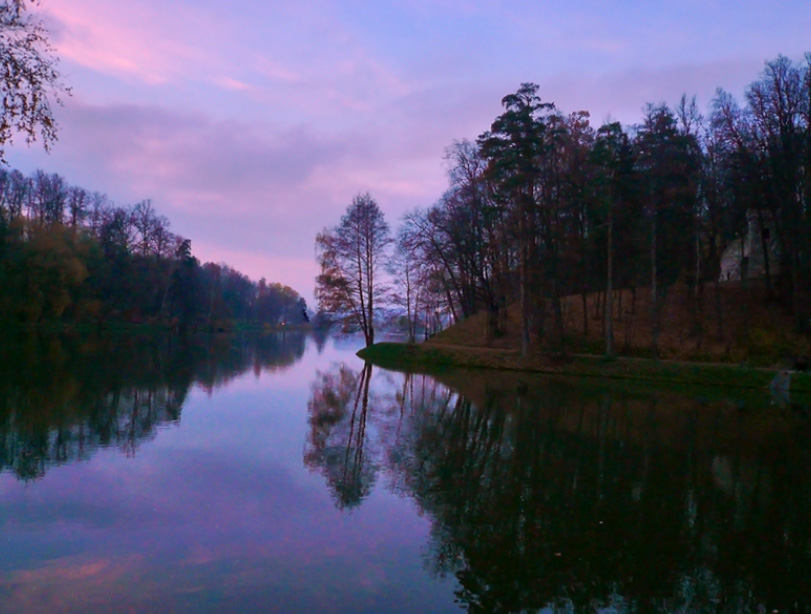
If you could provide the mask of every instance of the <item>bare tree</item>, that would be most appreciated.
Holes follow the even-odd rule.
[[[390,241],[389,228],[377,203],[366,193],[355,197],[338,225],[332,228],[326,228],[316,236],[316,250],[321,272],[317,278],[316,297],[321,311],[341,318],[344,323],[359,329],[363,332],[367,346],[374,344],[374,326],[375,304],[384,290],[377,274],[382,264],[382,258]]]
[[[411,231],[405,219],[398,232],[393,253],[387,267],[388,271],[394,278],[395,289],[391,296],[392,302],[406,309],[408,339],[410,343],[414,343],[416,339],[417,316],[416,305],[418,286],[418,263],[415,237]]]
[[[88,208],[90,199],[90,194],[83,188],[74,186],[68,189],[68,208],[70,225],[74,228],[83,223],[89,212]]]
[[[22,135],[29,144],[40,138],[47,151],[56,138],[57,128],[51,105],[52,101],[61,103],[60,94],[70,93],[70,89],[62,84],[57,67],[58,60],[53,54],[47,36],[47,32],[40,18],[28,12],[28,4],[36,4],[38,0],[4,0],[0,7],[0,96],[2,103],[0,114],[0,163],[5,163],[5,145],[13,142],[15,135]]]

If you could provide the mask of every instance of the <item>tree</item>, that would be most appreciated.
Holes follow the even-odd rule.
[[[546,160],[549,148],[550,119],[554,113],[554,104],[542,102],[537,93],[538,85],[524,82],[516,93],[504,97],[501,102],[506,111],[494,121],[489,131],[479,136],[477,140],[481,154],[488,164],[487,173],[494,201],[507,204],[514,214],[514,225],[519,254],[518,261],[521,314],[521,354],[527,356],[533,331],[543,334],[543,325],[533,320],[543,320],[544,307],[535,290],[542,282],[537,271],[540,260],[538,237],[540,233],[538,203],[543,201],[543,164]]]
[[[277,283],[268,284],[263,277],[255,288],[256,297],[255,301],[254,318],[257,322],[274,326],[298,325],[307,322],[306,301],[294,290],[288,286]]]
[[[316,236],[316,251],[321,272],[316,281],[316,297],[321,311],[343,319],[344,323],[359,329],[363,332],[367,346],[374,344],[374,326],[375,304],[384,290],[378,275],[386,249],[390,242],[389,228],[377,203],[366,193],[355,197],[338,225],[332,228],[326,228]]]
[[[567,259],[570,264],[569,269],[573,270],[574,262],[579,261],[580,276],[579,286],[583,311],[583,333],[588,334],[588,320],[587,295],[594,288],[593,278],[597,270],[591,257],[593,239],[595,234],[590,213],[593,205],[589,188],[595,180],[588,155],[594,145],[595,133],[589,122],[590,114],[586,111],[578,111],[565,117],[564,145],[561,154],[561,164],[563,168],[562,194],[564,202],[563,215],[564,235],[567,239],[568,259],[564,253],[564,264]],[[570,283],[567,288],[570,293],[578,289]]]
[[[604,315],[605,329],[605,354],[609,359],[614,356],[613,308],[615,236],[615,209],[623,205],[628,206],[629,182],[633,165],[631,146],[629,140],[620,123],[614,122],[605,124],[597,131],[596,139],[591,152],[591,162],[594,167],[594,186],[598,199],[597,206],[605,216],[606,256],[605,311]]]
[[[408,341],[413,344],[416,340],[417,317],[416,304],[417,284],[416,274],[419,265],[416,258],[416,242],[405,219],[398,232],[393,253],[387,269],[395,280],[395,290],[391,295],[392,302],[405,309],[408,334]]]
[[[28,4],[36,4],[39,0],[5,0],[0,6],[0,96],[2,103],[0,114],[0,162],[5,163],[5,144],[13,142],[14,135],[21,134],[29,144],[40,138],[47,151],[56,138],[57,126],[53,116],[51,101],[61,104],[60,94],[71,92],[62,84],[57,67],[58,60],[52,53],[46,30],[41,20],[28,12]]]
[[[192,326],[196,310],[201,306],[199,286],[199,261],[192,255],[191,246],[191,240],[183,239],[176,251],[177,267],[173,273],[168,291],[172,314],[178,318],[178,325],[181,332],[186,333]]]
[[[650,221],[651,327],[651,352],[655,358],[659,353],[660,313],[661,303],[667,287],[676,281],[683,268],[684,255],[691,251],[690,233],[684,233],[683,229],[692,227],[691,170],[691,155],[690,139],[679,132],[675,116],[666,105],[647,105],[643,124],[638,129],[635,142],[639,169],[642,174]]]
[[[746,97],[752,123],[751,130],[758,163],[756,170],[759,175],[766,178],[765,202],[780,240],[781,268],[785,287],[790,288],[789,304],[799,331],[807,331],[809,327],[807,298],[811,265],[809,258],[811,223],[808,208],[808,192],[804,193],[803,187],[808,187],[809,157],[808,145],[811,140],[811,127],[807,124],[811,105],[811,78],[809,74],[811,63],[807,57],[807,66],[796,65],[783,55],[766,64],[762,76],[747,89]],[[768,248],[764,239],[764,264],[767,270],[767,281],[770,277]],[[758,210],[762,238],[764,233],[763,212],[762,208]]]
[[[0,312],[13,315],[16,319],[30,323],[42,322],[45,318],[59,320],[67,310],[75,304],[81,285],[89,275],[85,263],[89,245],[80,235],[72,229],[58,225],[43,227],[17,218],[7,233],[7,248],[10,252],[10,258],[5,262],[0,262],[0,278],[5,295],[0,302]]]

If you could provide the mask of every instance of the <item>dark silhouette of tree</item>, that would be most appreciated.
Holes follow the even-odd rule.
[[[487,173],[487,163],[476,144],[465,140],[456,142],[445,151],[445,158],[449,165],[448,175],[451,187],[460,206],[460,210],[455,217],[461,217],[455,241],[459,253],[460,269],[467,269],[464,279],[468,280],[465,295],[473,299],[469,308],[473,312],[483,309],[487,311],[487,339],[489,344],[504,331],[508,289],[510,282],[509,250],[505,247],[505,239],[509,232],[505,222],[505,208],[494,201],[488,188]]]
[[[191,244],[190,240],[183,240],[179,246],[176,253],[177,265],[173,273],[169,289],[170,312],[178,319],[178,325],[181,332],[186,332],[192,327],[200,305],[199,262],[193,256],[191,250]]]
[[[627,240],[622,244],[621,237],[633,236],[629,229],[628,218],[633,208],[635,187],[634,182],[634,164],[633,151],[628,136],[617,121],[604,125],[598,129],[594,143],[589,155],[593,170],[593,185],[596,213],[604,225],[605,249],[605,298],[604,304],[605,352],[607,357],[614,357],[615,351],[613,324],[614,318],[613,291],[615,287],[616,252],[621,254],[625,263],[632,262],[637,258],[632,250],[633,242]],[[624,232],[614,232],[617,227]]]
[[[332,228],[326,228],[316,236],[316,248],[320,271],[317,281],[316,294],[320,311],[341,319],[347,325],[363,332],[367,346],[373,345],[375,336],[375,307],[384,291],[380,278],[386,250],[390,242],[389,228],[378,205],[368,193],[355,197],[338,224]]]
[[[811,163],[809,148],[811,141],[811,126],[808,121],[811,107],[811,54],[808,54],[805,65],[796,65],[783,55],[767,63],[760,79],[749,86],[745,94],[751,119],[749,144],[754,148],[753,157],[759,161],[757,170],[765,179],[764,202],[759,209],[769,211],[779,238],[784,287],[788,289],[788,298],[798,329],[805,331],[811,330],[811,310],[807,305],[811,284],[811,237],[811,216],[807,177]],[[768,279],[770,275],[769,250],[765,249],[764,255]]]
[[[62,84],[57,67],[58,62],[49,43],[47,32],[41,19],[29,12],[29,4],[37,4],[37,0],[5,0],[0,6],[0,86],[2,105],[0,113],[0,163],[5,163],[5,146],[13,142],[15,134],[21,134],[29,144],[40,138],[46,151],[57,138],[57,126],[51,103],[60,103],[60,96],[71,92]]]
[[[419,265],[416,252],[416,247],[411,240],[414,236],[410,233],[406,224],[402,224],[397,236],[393,252],[386,269],[395,277],[395,285],[390,296],[390,300],[393,304],[405,309],[406,327],[409,343],[416,342],[418,312],[417,278]]]
[[[506,230],[498,207],[489,199],[485,176],[486,164],[475,144],[462,140],[447,148],[445,153],[450,187],[436,203],[424,211],[411,211],[404,217],[398,236],[398,249],[401,256],[393,267],[408,265],[409,281],[400,280],[399,287],[410,287],[413,296],[423,302],[437,303],[456,323],[485,308],[489,314],[487,332],[489,341],[500,333],[506,296],[502,253],[505,249],[500,238]],[[414,313],[423,311],[415,302]]]
[[[421,321],[426,335],[442,328],[437,321],[441,312],[449,314],[453,322],[461,321],[460,313],[470,313],[470,303],[465,300],[465,290],[469,293],[471,288],[462,282],[464,264],[460,262],[460,253],[454,246],[454,238],[464,240],[461,234],[456,234],[449,220],[454,216],[454,199],[442,199],[428,210],[413,210],[403,217],[395,248],[395,258],[390,261],[391,267],[399,267],[399,282],[395,286],[394,301],[404,305],[409,299],[401,293],[411,294],[414,299],[412,324],[415,337],[417,322]],[[410,278],[405,281],[403,273],[406,269]]]
[[[659,354],[660,314],[662,300],[668,287],[676,281],[684,269],[684,255],[690,253],[691,234],[683,232],[685,228],[692,228],[692,209],[694,202],[694,189],[691,184],[691,164],[690,137],[678,131],[675,115],[664,105],[648,105],[645,118],[636,135],[637,161],[644,184],[643,191],[649,223],[649,253],[651,309],[651,351],[654,357]]]
[[[504,97],[501,102],[506,111],[494,121],[490,129],[478,138],[481,154],[488,163],[487,173],[494,201],[511,210],[511,223],[517,240],[519,289],[521,320],[521,354],[528,354],[533,335],[543,334],[543,319],[545,308],[542,292],[537,291],[545,284],[540,275],[540,248],[542,228],[541,204],[548,205],[544,198],[546,164],[550,150],[552,129],[550,119],[554,111],[554,104],[542,102],[537,93],[538,85],[525,83],[515,93]]]

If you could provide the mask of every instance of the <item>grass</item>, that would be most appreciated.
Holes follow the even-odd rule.
[[[439,374],[454,367],[516,371],[547,374],[643,381],[670,386],[707,387],[733,389],[766,390],[779,370],[734,365],[667,361],[623,357],[611,360],[596,356],[579,355],[563,359],[541,355],[522,357],[514,350],[389,343],[377,343],[358,352],[358,356],[371,363],[387,369],[413,371],[430,374]],[[797,373],[792,376],[791,391],[793,395],[811,395],[811,374]]]
[[[796,333],[793,317],[778,301],[769,298],[762,282],[752,280],[745,289],[739,282],[726,282],[720,285],[718,295],[723,315],[723,326],[719,328],[715,307],[716,295],[713,285],[704,288],[702,311],[697,315],[687,288],[679,284],[669,287],[659,314],[659,354],[661,358],[681,361],[737,364],[778,368],[793,363],[793,357],[811,354],[811,338]],[[651,357],[652,327],[649,290],[640,287],[634,295],[630,290],[615,291],[613,324],[616,351],[623,356]],[[603,354],[604,344],[602,303],[598,294],[589,294],[587,298],[587,314],[585,319],[581,296],[564,297],[561,304],[568,352],[576,354]],[[489,341],[486,336],[487,313],[481,312],[442,331],[427,341],[428,345],[490,347],[516,350],[520,344],[520,317],[517,304],[512,304],[506,312],[500,336]],[[550,312],[546,314],[547,322],[552,323],[555,316]]]
[[[652,325],[650,317],[649,292],[640,288],[635,295],[628,290],[616,291],[615,296],[614,325],[616,348],[622,357],[609,361],[601,357],[604,345],[599,297],[596,293],[587,297],[585,317],[580,296],[565,297],[562,302],[568,359],[535,353],[523,358],[519,355],[520,329],[516,304],[506,311],[501,334],[493,340],[486,337],[486,313],[479,313],[439,333],[421,345],[380,343],[358,354],[366,360],[386,368],[437,374],[454,367],[480,368],[507,371],[609,378],[620,381],[648,382],[647,386],[751,390],[768,395],[770,384],[776,374],[794,362],[794,357],[811,353],[811,338],[795,333],[793,319],[779,303],[769,298],[762,283],[752,282],[745,288],[738,281],[720,284],[717,297],[712,286],[705,288],[703,310],[697,315],[686,287],[677,285],[669,288],[660,315],[659,360],[653,359],[651,351]],[[811,400],[811,374],[795,373],[791,379],[792,398],[803,394]],[[723,330],[717,327],[713,302],[716,297],[723,310]]]

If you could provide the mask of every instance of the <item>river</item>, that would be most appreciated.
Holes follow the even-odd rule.
[[[0,608],[1,612],[603,612],[737,612],[810,611],[811,601],[811,428],[805,407],[727,393],[642,388],[609,381],[535,377],[520,374],[450,371],[437,377],[391,372],[365,365],[355,355],[360,341],[290,333],[263,337],[216,337],[187,341],[166,337],[13,336],[0,344]]]

